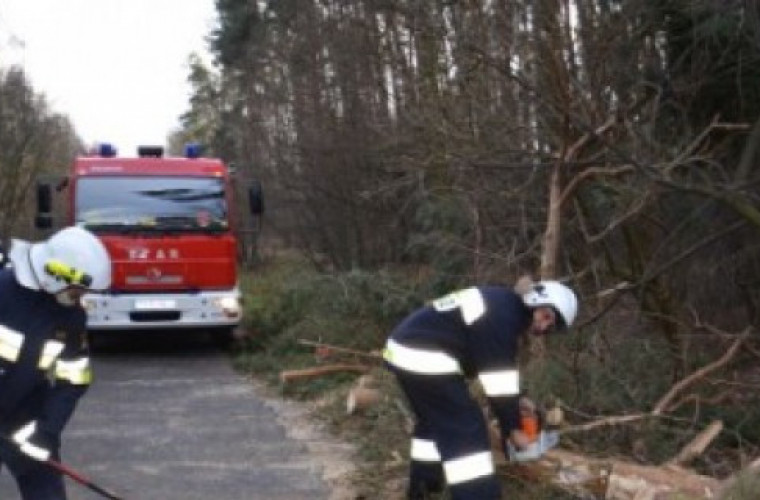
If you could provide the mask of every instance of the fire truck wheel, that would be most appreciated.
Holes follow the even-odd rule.
[[[234,327],[218,327],[220,328],[215,328],[210,331],[210,335],[215,345],[223,349],[229,349],[232,345],[235,338],[234,333]]]

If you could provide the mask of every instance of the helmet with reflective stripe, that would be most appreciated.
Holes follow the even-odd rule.
[[[577,314],[578,304],[577,298],[574,292],[566,286],[556,281],[542,281],[532,285],[532,288],[522,296],[524,302],[528,307],[533,308],[544,306],[552,307],[559,315],[562,323],[557,325],[560,329],[569,327],[573,322]]]
[[[100,240],[90,232],[80,227],[69,227],[55,233],[47,241],[32,244],[14,239],[10,256],[17,279],[24,287],[55,294],[71,286],[75,286],[90,290],[105,290],[111,285],[111,261],[106,249]]]

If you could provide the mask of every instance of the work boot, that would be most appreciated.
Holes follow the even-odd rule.
[[[406,500],[430,500],[430,496],[427,488],[424,483],[416,483],[414,484],[410,484],[407,491]]]
[[[443,491],[443,485],[439,483],[432,483],[418,481],[414,482],[410,482],[407,492],[406,499],[409,500],[432,500],[437,497],[437,495]]]

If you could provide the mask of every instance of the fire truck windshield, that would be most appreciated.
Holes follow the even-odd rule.
[[[162,177],[106,176],[100,177],[80,177],[76,183],[75,217],[76,223],[96,232],[114,231],[123,232],[134,230],[145,231],[202,231],[214,232],[228,230],[228,212],[222,179],[201,177]]]

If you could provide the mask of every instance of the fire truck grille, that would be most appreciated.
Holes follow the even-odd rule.
[[[142,311],[140,312],[130,312],[130,319],[134,322],[144,322],[167,321],[176,321],[180,319],[180,311]]]

